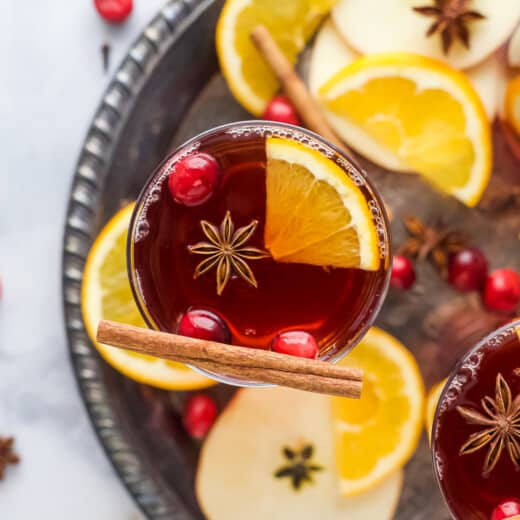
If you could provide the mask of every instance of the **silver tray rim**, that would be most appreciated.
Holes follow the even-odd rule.
[[[165,497],[153,477],[140,461],[138,453],[127,440],[123,430],[117,420],[102,373],[102,361],[90,342],[81,314],[81,288],[84,265],[94,238],[92,231],[96,229],[96,205],[103,187],[113,152],[114,144],[118,139],[128,116],[133,110],[139,93],[161,58],[179,39],[191,24],[215,0],[169,0],[165,5],[147,25],[130,48],[110,82],[96,111],[81,148],[73,176],[64,226],[62,257],[62,291],[63,313],[67,344],[76,381],[92,425],[104,450],[121,480],[143,513],[151,520],[178,518],[188,518],[188,511],[180,498],[174,494]]]

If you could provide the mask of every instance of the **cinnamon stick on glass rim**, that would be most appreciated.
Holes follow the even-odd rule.
[[[306,127],[322,136],[348,155],[352,153],[338,137],[325,118],[321,107],[312,96],[305,84],[298,75],[291,64],[284,55],[266,27],[258,24],[251,33],[251,39],[279,81],[283,91],[291,101]]]
[[[268,384],[274,384],[302,390],[344,397],[357,398],[361,396],[363,372],[357,369],[339,366],[323,361],[306,359],[259,349],[230,345],[176,335],[104,320],[99,323],[96,339],[101,343],[135,352],[196,366],[211,372],[222,373],[232,376],[245,378]]]

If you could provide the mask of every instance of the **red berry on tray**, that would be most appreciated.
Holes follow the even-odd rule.
[[[480,290],[484,287],[488,272],[488,263],[486,258],[480,250],[475,248],[469,248],[461,251],[451,256],[449,261],[448,272],[448,279],[451,285],[460,292],[466,292]]]
[[[287,331],[277,335],[273,341],[272,346],[272,350],[279,353],[300,357],[315,359],[317,356],[319,349],[317,342],[311,334],[303,331]]]
[[[520,501],[512,499],[513,500],[506,500],[496,507],[491,516],[491,520],[505,520],[520,515]]]
[[[263,119],[296,125],[301,125],[300,120],[295,109],[286,96],[274,96],[267,106],[262,117]]]
[[[212,195],[217,185],[220,172],[220,168],[215,158],[207,153],[197,153],[186,157],[178,161],[174,166],[168,180],[168,184],[170,192],[175,201],[186,206],[194,206],[199,205],[207,201]]]
[[[416,277],[414,266],[410,259],[401,255],[394,255],[392,263],[391,284],[395,288],[407,290],[414,284]]]
[[[496,311],[509,312],[511,313],[515,311],[520,302],[520,275],[516,272],[510,269],[500,269],[491,273],[488,277],[485,286],[483,296],[483,301],[488,309]]]
[[[195,394],[188,399],[184,407],[183,424],[186,430],[190,436],[197,439],[201,439],[205,437],[213,425],[217,417],[218,413],[217,407],[215,401],[210,397],[204,394]]]
[[[94,0],[95,6],[100,15],[106,20],[113,23],[119,23],[125,20],[130,14],[133,8],[133,0]]]
[[[230,339],[230,333],[228,328],[221,318],[209,311],[198,309],[194,309],[187,312],[183,315],[179,323],[177,333],[180,335],[205,340],[214,341],[224,343],[229,343]]]

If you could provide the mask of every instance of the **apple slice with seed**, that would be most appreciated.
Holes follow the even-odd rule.
[[[421,15],[412,8],[417,7],[435,7],[435,3],[431,0],[340,0],[333,9],[332,16],[339,31],[354,49],[364,54],[397,51],[412,52],[442,60],[459,69],[465,69],[473,66],[484,60],[508,39],[520,19],[520,2],[516,0],[478,0],[459,2],[464,11],[476,11],[483,15],[484,19],[470,21],[466,25],[469,37],[469,49],[460,40],[454,41],[448,53],[444,54],[440,35],[436,33],[428,37],[426,33],[435,21],[434,17]]]
[[[196,477],[196,493],[202,510],[210,520],[284,520],[288,519],[313,520],[320,518],[328,520],[364,520],[368,519],[389,520],[393,518],[402,487],[402,469],[398,471],[370,490],[355,497],[345,498],[338,495],[338,481],[334,450],[329,397],[285,388],[273,388],[240,390],[218,419],[203,445]]]

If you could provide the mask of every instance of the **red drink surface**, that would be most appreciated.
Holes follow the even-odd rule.
[[[485,476],[482,471],[489,444],[474,453],[460,455],[459,451],[471,434],[484,430],[486,426],[468,424],[457,410],[457,405],[483,412],[481,401],[486,395],[495,400],[495,386],[498,373],[501,373],[511,389],[513,398],[520,393],[520,375],[516,369],[520,369],[520,340],[514,326],[510,325],[500,330],[489,338],[479,347],[467,356],[453,375],[444,391],[434,428],[433,445],[434,463],[439,481],[446,500],[456,519],[489,520],[494,509],[504,500],[513,498],[520,499],[520,467],[516,468],[505,448],[495,468]],[[516,327],[520,328],[520,322],[516,322]]]
[[[265,250],[263,238],[266,200],[265,145],[264,138],[258,135],[234,136],[221,132],[203,138],[196,151],[209,153],[217,159],[221,169],[220,182],[213,196],[200,206],[189,207],[176,203],[170,195],[167,184],[167,173],[178,156],[165,162],[146,189],[155,193],[154,201],[137,217],[134,234],[139,236],[130,252],[142,301],[140,306],[147,308],[149,322],[153,322],[160,330],[175,332],[181,315],[191,308],[208,310],[220,316],[231,330],[231,343],[267,349],[277,333],[288,330],[304,330],[314,335],[321,347],[320,354],[334,354],[340,349],[358,339],[364,328],[373,318],[386,287],[387,274],[383,258],[381,270],[374,272],[351,269],[327,269],[318,266],[290,263],[280,263],[268,258],[248,262],[259,284],[256,289],[238,276],[233,276],[221,295],[217,296],[215,269],[194,280],[193,276],[196,266],[205,258],[189,253],[188,246],[206,240],[199,223],[204,219],[218,227],[229,209],[236,229],[258,219],[259,224],[248,245]],[[362,187],[368,198],[371,194],[368,187]]]

